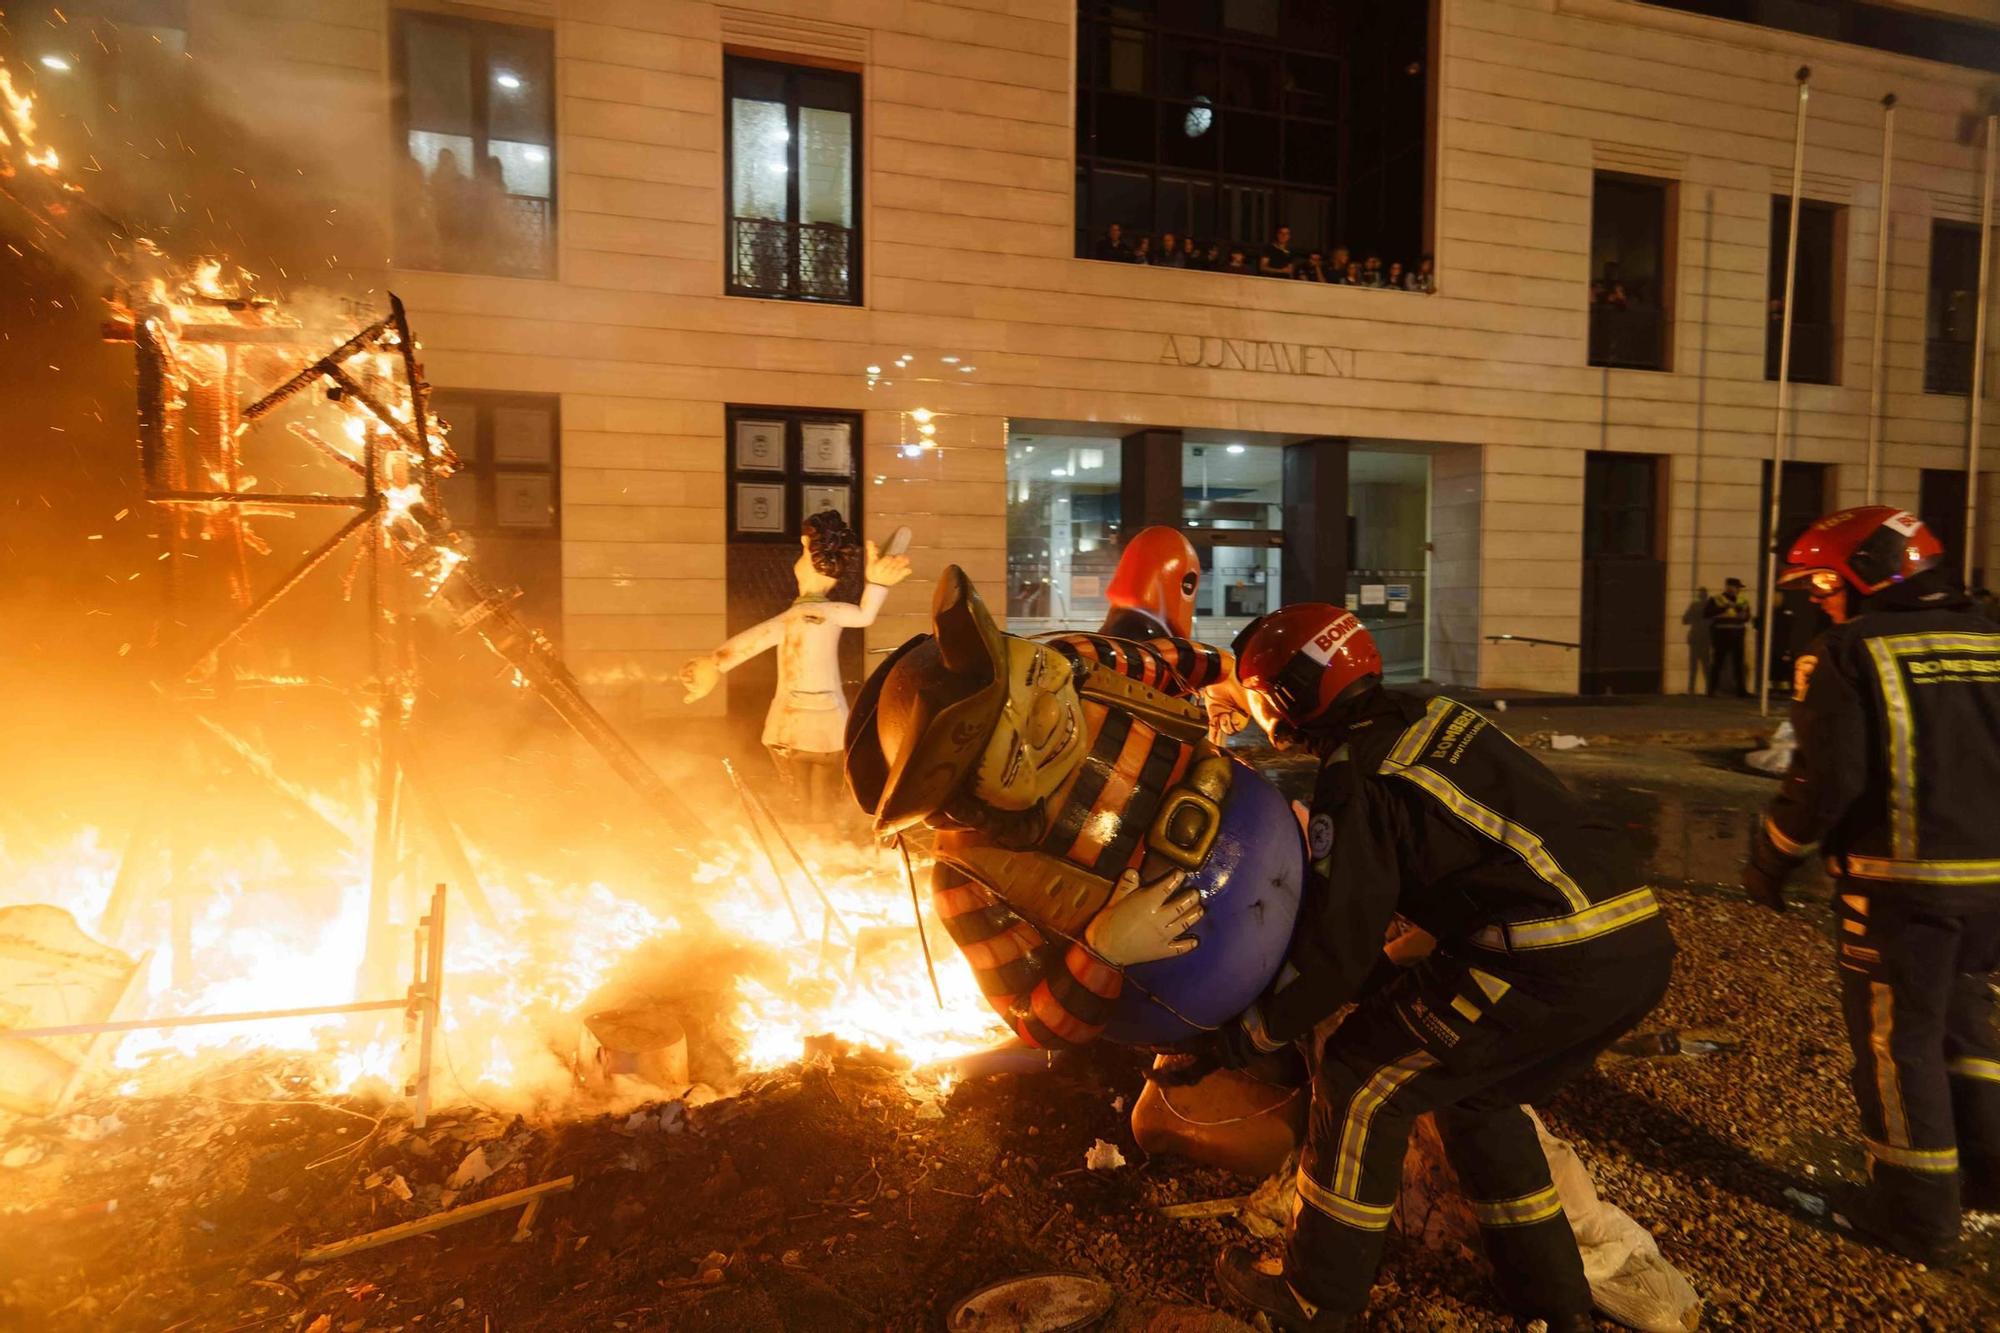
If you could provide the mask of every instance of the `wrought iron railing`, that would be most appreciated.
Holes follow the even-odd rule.
[[[731,220],[730,291],[739,294],[821,301],[853,303],[858,300],[855,254],[856,234],[852,229],[828,223],[794,223],[765,219],[737,217]]]

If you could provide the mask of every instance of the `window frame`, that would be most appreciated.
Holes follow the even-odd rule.
[[[827,486],[844,483],[849,491],[848,526],[858,534],[863,532],[864,511],[862,502],[863,420],[861,413],[839,410],[729,403],[725,409],[725,543],[797,545],[805,517],[804,490],[808,485]],[[785,426],[785,458],[783,472],[742,469],[738,467],[736,434],[739,421],[782,420]],[[746,533],[737,531],[738,484],[782,484],[786,491],[784,532],[778,533]],[[806,471],[803,458],[803,428],[809,424],[836,423],[849,425],[849,471],[846,476]]]
[[[1939,251],[1938,241],[1941,232],[1968,233],[1975,253],[1972,285],[1967,289],[1973,296],[1975,308],[1978,301],[1977,270],[1977,251],[1980,241],[1979,223],[1933,217],[1931,221],[1927,259],[1924,362],[1924,393],[1942,396],[1969,397],[1972,364],[1976,343],[1970,336],[1964,340],[1950,339],[1939,336],[1943,328],[1939,298],[1937,258]],[[1965,370],[1962,387],[1936,387],[1945,376],[1945,368],[1938,364],[1943,347],[1964,347]]]
[[[466,434],[467,423],[452,415],[448,407],[437,412],[452,428],[448,441],[462,464],[455,476],[470,475],[478,484],[478,513],[469,521],[465,514],[446,511],[454,527],[476,538],[541,542],[562,540],[562,399],[560,394],[476,389],[442,385],[431,388],[433,398],[469,400],[475,409],[469,442]],[[509,407],[546,407],[551,422],[551,451],[547,464],[501,463],[495,458],[493,409]],[[496,489],[500,471],[549,475],[551,515],[549,525],[535,528],[502,525],[497,519]]]
[[[723,286],[727,296],[796,302],[809,305],[862,307],[865,303],[864,232],[865,210],[865,91],[861,70],[843,64],[779,59],[762,53],[724,47],[721,87],[723,130]],[[771,291],[741,284],[736,279],[736,250],[734,71],[750,68],[776,72],[784,79],[788,143],[786,225],[792,229],[787,252],[787,275],[796,290],[800,265],[798,239],[800,200],[802,137],[799,131],[800,110],[805,109],[797,85],[801,73],[844,81],[851,87],[853,106],[844,112],[852,117],[849,185],[854,223],[849,232],[848,292],[844,298],[823,297],[800,291]]]
[[[1591,261],[1595,265],[1598,233],[1597,197],[1600,183],[1607,182],[1626,187],[1642,187],[1659,192],[1659,272],[1649,277],[1657,289],[1658,343],[1658,363],[1650,365],[1599,359],[1596,344],[1597,304],[1587,304],[1587,317],[1591,326],[1587,331],[1586,352],[1587,363],[1590,367],[1670,374],[1674,372],[1678,270],[1678,248],[1679,180],[1669,177],[1657,177],[1597,168],[1592,172],[1592,208],[1589,242]],[[1586,298],[1599,275],[1587,273]]]
[[[391,116],[395,137],[393,161],[409,160],[410,113],[407,26],[414,21],[439,23],[467,30],[473,38],[472,50],[475,73],[487,69],[487,37],[494,29],[536,34],[547,43],[550,80],[548,103],[549,144],[549,183],[545,263],[541,272],[532,274],[416,265],[406,253],[404,202],[397,198],[392,219],[393,267],[429,272],[448,272],[549,281],[560,278],[560,189],[561,173],[557,51],[554,28],[531,22],[504,22],[425,7],[397,6],[391,11],[390,40]],[[489,91],[483,78],[472,79],[475,162],[492,139]]]
[[[1191,225],[1184,234],[1257,248],[1270,242],[1271,228],[1252,236],[1235,235],[1227,228],[1223,198],[1228,189],[1262,191],[1272,216],[1291,225],[1300,239],[1294,251],[1331,250],[1358,240],[1350,210],[1358,165],[1371,172],[1385,172],[1402,159],[1394,155],[1358,164],[1353,137],[1357,53],[1346,48],[1345,33],[1326,37],[1326,48],[1304,47],[1273,36],[1230,28],[1220,21],[1213,28],[1176,25],[1167,15],[1122,20],[1100,4],[1081,3],[1077,12],[1074,104],[1075,256],[1088,259],[1109,221],[1118,221],[1134,235],[1166,229],[1158,224],[1162,191],[1197,182],[1211,187],[1216,231],[1206,238]],[[1192,43],[1214,54],[1213,92],[1207,96],[1217,137],[1211,164],[1199,165],[1170,160],[1164,140],[1168,108],[1195,108],[1195,92],[1169,90],[1169,51]],[[1283,71],[1288,60],[1327,62],[1337,78],[1322,114],[1315,114],[1279,89],[1266,105],[1232,104],[1231,60],[1247,56],[1274,58]],[[1434,56],[1439,6],[1432,2],[1427,15],[1423,141],[1417,148],[1424,187],[1417,209],[1422,233],[1409,238],[1408,264],[1431,251],[1436,197],[1434,109],[1437,90]],[[1150,158],[1125,157],[1098,148],[1099,104],[1116,96],[1146,103],[1152,129]],[[1231,169],[1228,152],[1229,123],[1255,117],[1275,128],[1274,176]],[[1092,201],[1100,173],[1130,173],[1144,178],[1149,208],[1145,218],[1100,216]],[[1096,37],[1101,30],[1138,35],[1145,72],[1137,89],[1121,87],[1115,74],[1099,75]],[[1317,132],[1334,138],[1331,180],[1292,179],[1292,135]],[[1293,199],[1315,200],[1324,234],[1314,239],[1303,225]]]
[[[1798,201],[1802,216],[1800,230],[1804,230],[1803,213],[1818,212],[1830,215],[1828,270],[1829,280],[1827,378],[1802,378],[1799,373],[1797,330],[1800,324],[1793,312],[1793,355],[1790,384],[1838,387],[1843,383],[1849,216],[1849,207],[1844,203],[1803,196]],[[1779,382],[1778,343],[1771,339],[1772,325],[1768,303],[1783,298],[1785,250],[1779,235],[1780,206],[1790,207],[1790,196],[1774,193],[1770,197],[1770,239],[1767,256],[1767,338],[1764,383]]]

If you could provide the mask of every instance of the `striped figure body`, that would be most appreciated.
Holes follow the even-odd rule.
[[[1087,753],[1050,797],[1031,839],[1002,844],[984,831],[941,832],[932,882],[935,906],[994,1006],[1024,1040],[1042,1047],[1076,1046],[1102,1036],[1127,1044],[1162,1047],[1226,1023],[1248,1006],[1278,972],[1296,915],[1304,860],[1296,821],[1278,790],[1195,735],[1148,718],[1147,694],[1184,697],[1228,676],[1228,654],[1182,640],[1126,641],[1093,634],[1044,641],[1099,684],[1082,701]],[[1200,945],[1188,954],[1119,970],[1104,962],[1081,943],[1111,884],[1129,868],[1146,879],[1179,868],[1202,897],[1205,915],[1192,931]],[[1105,687],[1107,675],[1140,687],[1127,703]]]

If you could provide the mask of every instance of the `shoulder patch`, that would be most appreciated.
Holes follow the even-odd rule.
[[[1322,859],[1330,853],[1333,844],[1334,824],[1330,815],[1323,813],[1312,816],[1308,826],[1308,840],[1310,856],[1315,861]]]

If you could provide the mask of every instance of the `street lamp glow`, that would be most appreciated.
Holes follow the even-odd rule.
[[[58,54],[46,54],[40,57],[39,62],[46,69],[60,73],[70,73],[73,67],[68,59]]]
[[[502,88],[510,91],[517,90],[522,87],[522,80],[512,73],[503,71],[496,75],[495,82]]]
[[[912,419],[919,423],[929,423],[934,419],[934,414],[929,408],[919,407],[910,412]]]

